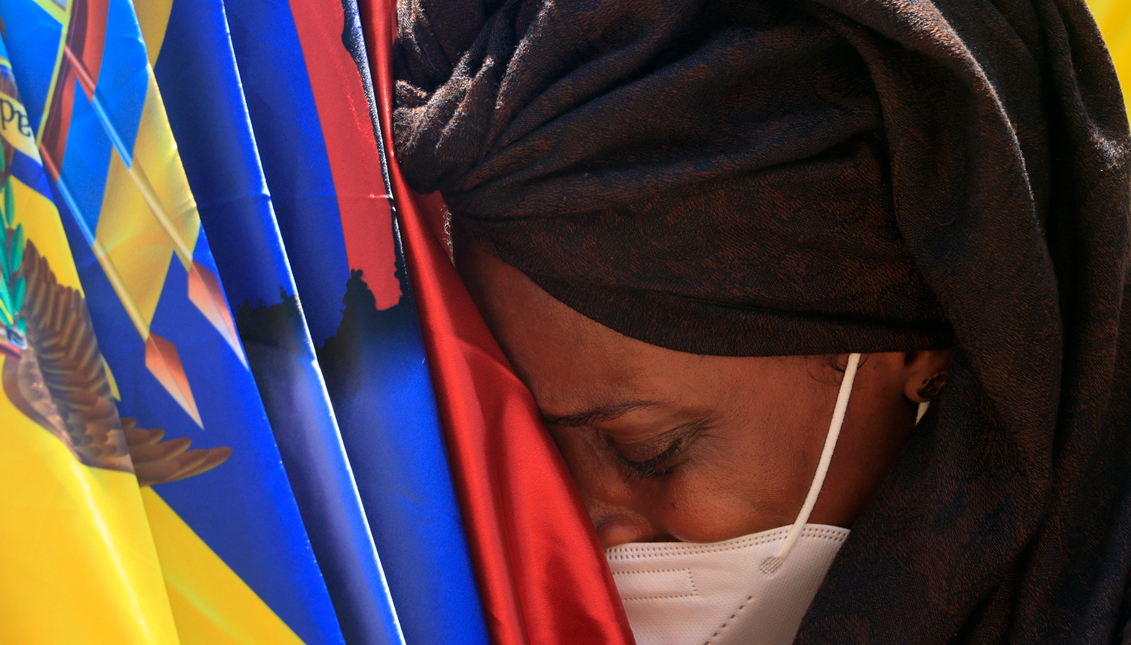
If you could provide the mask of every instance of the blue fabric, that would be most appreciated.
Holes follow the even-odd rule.
[[[290,9],[282,0],[227,0],[231,36],[266,177],[307,320],[317,347],[320,363],[406,640],[411,643],[487,644],[489,639],[449,469],[416,310],[397,237],[397,272],[403,296],[397,305],[380,311],[360,274],[340,270],[347,259],[321,125]],[[376,114],[355,3],[342,2],[346,19],[342,40],[354,60],[371,103],[371,117]],[[374,168],[374,194],[389,193],[380,168]],[[377,136],[375,127],[357,136]]]
[[[29,157],[18,149],[13,149],[13,156],[10,169],[10,174],[48,199],[52,199],[51,191],[46,176],[39,162]]]
[[[404,643],[369,528],[305,322],[258,155],[229,37],[222,0],[175,0],[155,71],[184,166],[243,340],[244,346],[311,540],[348,643]]]
[[[93,244],[101,211],[107,174],[109,170],[113,146],[99,120],[91,103],[76,81],[72,81],[76,85],[66,152],[60,171],[59,182],[64,185],[71,199],[69,205],[86,234],[86,244]],[[16,72],[17,80],[23,77],[22,70]],[[25,103],[29,101],[29,97],[23,96]]]
[[[289,5],[282,0],[241,0],[226,2],[229,27],[261,162],[270,190],[276,214],[313,341],[319,345],[335,333],[349,271],[339,211],[329,162],[316,106]]]
[[[2,0],[0,4],[0,16],[17,6],[20,13],[19,29],[6,29],[4,35],[12,68],[20,70],[20,78],[27,78],[27,83],[18,86],[31,125],[38,133],[44,113],[46,97],[53,77],[63,26],[49,15],[42,7],[29,3]]]
[[[128,167],[132,164],[132,152],[137,135],[148,87],[148,69],[136,63],[147,60],[146,48],[130,0],[110,0],[102,62],[99,70],[95,95],[112,127],[107,128],[110,137]]]

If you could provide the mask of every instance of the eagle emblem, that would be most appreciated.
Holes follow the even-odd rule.
[[[227,460],[233,451],[228,447],[190,450],[191,440],[183,437],[164,441],[164,430],[139,428],[133,419],[119,417],[107,369],[95,337],[85,297],[76,290],[59,284],[46,258],[41,255],[32,241],[24,239],[22,226],[14,222],[14,205],[9,168],[11,148],[0,153],[0,231],[4,231],[0,244],[0,353],[4,354],[0,376],[5,394],[18,410],[60,440],[81,463],[94,467],[135,473],[141,486],[174,481],[206,472]]]

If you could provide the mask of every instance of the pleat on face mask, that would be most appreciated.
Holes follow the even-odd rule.
[[[806,611],[849,530],[837,527],[806,524],[787,559],[773,573],[764,573],[762,564],[779,551],[791,527],[784,527],[722,542],[707,544],[684,543],[628,544],[606,550],[606,555],[638,645],[750,644],[774,645],[791,643]]]
[[[718,543],[632,543],[606,549],[606,556],[638,645],[693,645],[699,643],[715,645],[786,645],[792,643],[803,617],[849,531],[843,528],[807,523],[827,473],[843,421],[861,355],[851,353],[819,463],[804,504],[794,524]]]

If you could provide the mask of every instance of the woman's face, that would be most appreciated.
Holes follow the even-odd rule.
[[[551,297],[520,272],[461,240],[457,247],[457,265],[488,324],[522,380],[529,387],[581,493],[603,546],[642,541],[720,541],[789,524],[795,520],[811,483],[831,419],[846,357],[793,357],[745,358],[702,356],[668,350],[628,338],[581,315]],[[849,527],[875,490],[915,420],[915,389],[933,372],[945,365],[945,352],[866,354],[858,372],[842,433],[811,522]]]

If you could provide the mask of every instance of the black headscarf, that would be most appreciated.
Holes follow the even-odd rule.
[[[1126,598],[1131,560],[1131,317],[1123,311],[1129,267],[1129,144],[1126,115],[1114,71],[1093,20],[1081,0],[635,0],[592,2],[573,0],[401,0],[398,13],[396,153],[414,189],[442,192],[458,222],[484,246],[575,310],[626,335],[675,350],[724,355],[816,354],[953,347],[949,381],[845,544],[801,627],[800,643],[1111,642],[1131,617]]]

